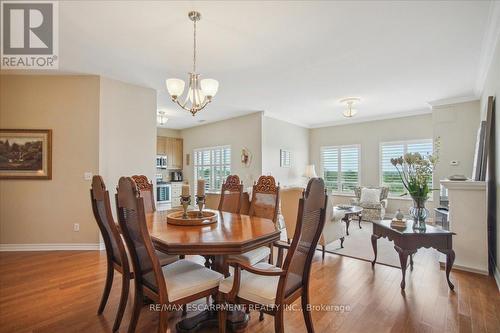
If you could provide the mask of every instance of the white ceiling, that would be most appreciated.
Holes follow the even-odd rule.
[[[202,120],[209,122],[262,110],[272,117],[311,127],[323,126],[345,121],[342,115],[343,106],[338,104],[339,99],[351,96],[361,97],[357,121],[428,111],[427,101],[474,95],[478,73],[483,37],[485,33],[490,5],[489,1],[339,2],[217,1],[164,2],[160,1],[65,1],[60,4],[60,71],[96,74],[157,89],[159,107],[169,115],[168,128],[184,128],[196,125]],[[185,80],[191,67],[192,47],[192,25],[186,13],[193,8],[203,13],[198,28],[198,71],[206,78],[216,78],[220,83],[219,92],[212,104],[195,117],[175,106],[170,100],[164,84],[166,78],[177,77]]]

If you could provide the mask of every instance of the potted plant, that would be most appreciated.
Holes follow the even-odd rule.
[[[397,170],[404,186],[407,192],[402,195],[409,194],[413,200],[413,207],[409,210],[414,222],[413,228],[424,231],[426,228],[425,220],[430,212],[424,207],[430,193],[436,189],[429,188],[429,183],[432,179],[433,170],[438,161],[437,148],[436,154],[423,156],[419,153],[407,153],[403,156],[391,159],[391,163]],[[438,147],[438,141],[434,144]]]

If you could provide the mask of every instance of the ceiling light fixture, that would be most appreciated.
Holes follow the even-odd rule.
[[[346,110],[344,110],[343,115],[343,116],[347,118],[351,118],[355,115],[357,114],[357,110],[353,108],[354,103],[359,102],[361,98],[357,98],[353,97],[351,98],[345,98],[340,100],[339,102],[346,105]]]
[[[196,74],[196,24],[201,18],[201,13],[194,11],[188,13],[189,19],[193,22],[194,26],[193,42],[193,67],[192,72],[189,73],[189,87],[185,98],[183,102],[180,102],[179,98],[184,92],[185,83],[183,80],[174,78],[166,80],[167,89],[173,102],[177,104],[183,109],[190,112],[194,116],[199,111],[206,107],[217,93],[219,84],[217,80],[211,79],[206,79],[200,80],[200,74]]]
[[[165,116],[165,112],[163,111],[158,111],[157,116],[157,125],[161,127],[162,126],[163,126],[168,122],[168,118]]]

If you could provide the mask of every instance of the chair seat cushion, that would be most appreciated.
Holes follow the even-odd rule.
[[[238,293],[238,297],[257,303],[264,305],[271,305],[275,304],[275,299],[279,280],[279,276],[265,276],[254,274],[242,269],[241,274],[240,288]],[[222,280],[219,286],[219,291],[226,294],[230,292],[233,286],[234,275]],[[257,264],[253,267],[266,270],[280,270],[277,267],[267,263],[262,262]]]
[[[204,267],[204,266],[185,259],[182,259],[163,267],[162,268],[167,288],[168,298],[170,302],[202,292],[206,290],[214,288],[218,286],[220,281],[223,279],[223,275],[219,273]]]
[[[227,258],[232,259],[244,262],[249,264],[252,266],[265,259],[270,255],[270,248],[265,246],[252,250],[239,255],[231,255]]]

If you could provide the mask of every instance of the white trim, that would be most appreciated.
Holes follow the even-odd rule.
[[[104,250],[105,248],[104,243],[39,243],[37,244],[0,244],[0,252],[25,251],[76,251],[99,250]]]
[[[475,94],[479,97],[482,93],[487,76],[491,65],[498,41],[500,40],[500,3],[496,1],[491,1],[489,10],[489,14],[487,24],[483,38],[482,43],[478,69],[478,73],[475,86]]]
[[[486,190],[486,182],[484,181],[475,181],[471,180],[461,181],[441,180],[440,183],[442,185],[447,189],[450,190],[475,190],[482,191]]]
[[[432,109],[434,109],[451,105],[456,104],[470,102],[475,101],[479,101],[479,97],[474,95],[469,95],[471,96],[465,96],[436,100],[427,102]]]
[[[351,148],[353,147],[358,148],[358,180],[357,187],[362,183],[362,176],[361,171],[362,161],[361,163],[362,157],[361,144],[351,144],[349,145],[343,145],[321,146],[320,149],[320,172],[321,178],[324,178],[323,155],[323,150],[328,149],[334,148],[338,150],[338,163],[339,175],[341,172],[341,168],[342,164],[341,159],[341,148]],[[331,191],[331,195],[349,195],[354,193],[352,192]],[[339,178],[338,184],[340,189],[341,182]]]

